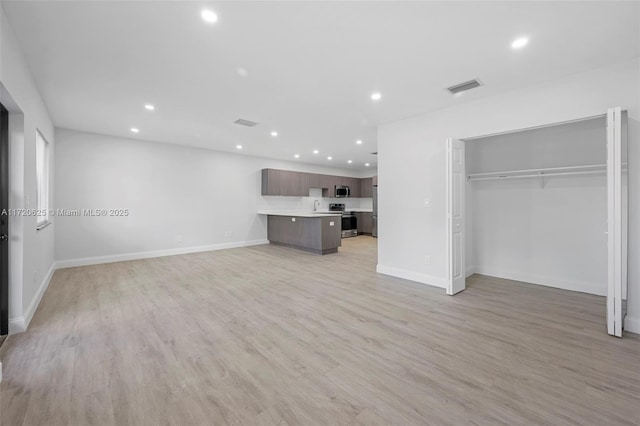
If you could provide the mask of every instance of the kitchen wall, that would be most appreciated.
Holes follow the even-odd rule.
[[[308,197],[303,197],[273,196],[261,197],[259,204],[259,209],[301,210],[310,211],[314,209],[314,201],[319,201],[320,205],[317,210],[325,211],[329,209],[329,203],[340,203],[345,204],[345,209],[372,209],[372,198],[334,198],[322,197],[322,189],[311,188]],[[334,173],[336,174],[343,175],[342,173]]]
[[[10,112],[9,124],[10,150],[10,208],[36,208],[35,144],[36,130],[40,131],[50,144],[50,149],[54,151],[54,135],[53,126],[48,112],[34,82],[13,31],[0,4],[0,101]],[[55,223],[36,232],[36,219],[33,215],[23,217],[10,217],[9,266],[10,283],[9,296],[10,333],[25,331],[53,272],[54,254],[54,237]],[[49,169],[53,177],[53,163]],[[51,189],[53,195],[53,181]]]
[[[379,251],[378,268],[380,272],[442,287],[446,284],[447,271],[446,242],[446,137],[469,138],[600,115],[609,107],[621,106],[629,111],[629,292],[627,328],[640,333],[640,146],[639,125],[640,59],[632,61],[565,77],[549,83],[471,102],[381,126],[378,132],[379,156],[378,171],[380,184],[379,191]]]
[[[271,168],[359,177],[358,172],[207,150],[60,129],[56,129],[56,206],[60,209],[128,209],[128,216],[87,217],[57,216],[56,258],[60,267],[240,246],[266,243],[266,217],[257,215],[258,209],[312,209],[314,197],[281,197],[261,196],[261,169]],[[367,203],[353,199],[346,202],[360,206]],[[328,208],[329,199],[321,199],[324,208]]]
[[[607,242],[605,233],[607,216],[606,195],[606,174],[586,175],[540,178],[469,181],[466,188],[467,201],[466,206],[466,260],[467,272],[512,279],[606,296],[607,285]],[[487,172],[601,164],[606,163],[606,118],[601,118],[474,140],[466,142],[466,169],[468,174]]]

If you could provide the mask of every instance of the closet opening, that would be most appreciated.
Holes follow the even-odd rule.
[[[449,141],[449,238],[450,278],[449,295],[464,290],[466,281],[471,285],[488,285],[492,277],[607,297],[612,303],[607,312],[609,334],[621,336],[627,296],[627,114],[618,110],[617,122],[611,121],[614,113],[591,118],[502,134]],[[613,299],[619,304],[617,328],[613,320]],[[617,136],[619,152],[614,152],[607,143]],[[615,280],[620,287],[618,294],[612,291]],[[608,219],[617,215],[619,219],[610,224]],[[614,254],[608,247],[614,245],[619,249]],[[614,175],[616,165],[619,169],[619,176]],[[464,176],[464,183],[459,182],[459,175]]]

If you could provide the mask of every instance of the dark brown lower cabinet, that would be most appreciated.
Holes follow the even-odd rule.
[[[370,212],[356,212],[357,222],[358,234],[372,234],[372,225],[373,219],[372,221],[373,214]]]
[[[277,244],[300,249],[322,255],[336,253],[341,244],[341,231],[340,216],[327,216],[309,217],[269,215],[267,227],[268,229],[268,240],[273,244]]]

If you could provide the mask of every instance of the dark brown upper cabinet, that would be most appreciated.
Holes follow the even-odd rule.
[[[372,192],[373,178],[358,178],[330,175],[308,173],[274,169],[262,169],[262,195],[287,196],[309,196],[309,190],[312,188],[318,188],[322,189],[322,196],[332,198],[334,197],[335,186],[344,185],[349,186],[351,190],[351,197],[355,198],[372,197]]]
[[[362,179],[361,180],[361,188],[360,197],[365,198],[372,198],[373,178],[364,178]]]

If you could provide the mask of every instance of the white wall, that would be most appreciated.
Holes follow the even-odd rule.
[[[606,220],[606,174],[602,174],[526,179],[469,181],[466,187],[467,202],[466,217],[467,228],[466,261],[468,275],[473,272],[606,296],[607,267]],[[597,119],[468,141],[466,145],[466,168],[468,174],[485,172],[602,164],[606,163],[606,119],[602,117]]]
[[[637,60],[562,78],[552,83],[511,92],[381,126],[378,131],[379,155],[379,248],[378,271],[443,287],[446,276],[446,228],[445,141],[448,137],[467,138],[516,130],[603,114],[610,106],[621,106],[629,111],[629,181],[630,198],[629,295],[627,327],[640,332],[640,157],[639,118],[640,64]],[[426,256],[430,256],[430,264],[426,263]]]
[[[36,193],[35,148],[36,128],[50,142],[51,150],[54,151],[54,132],[52,122],[27,66],[10,24],[0,5],[0,77],[2,102],[10,110],[10,155],[12,162],[10,166],[10,208],[35,208]],[[19,220],[10,220],[10,307],[10,333],[24,331],[28,324],[48,283],[53,270],[54,254],[54,224],[36,232],[36,217],[25,217]],[[50,195],[53,200],[53,181]],[[53,163],[50,168],[53,177]]]
[[[56,257],[59,267],[228,247],[266,243],[266,217],[257,215],[258,209],[312,209],[314,197],[261,197],[261,169],[274,168],[358,177],[357,172],[213,151],[195,148],[56,129],[56,206],[60,209],[130,209],[129,217],[57,217]],[[352,208],[364,205],[366,201],[351,199],[346,201]],[[325,207],[334,200],[319,198]]]

